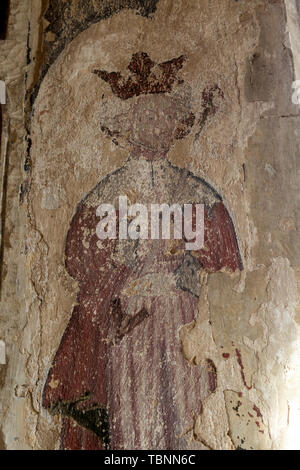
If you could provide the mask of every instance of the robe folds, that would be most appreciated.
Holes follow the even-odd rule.
[[[100,190],[98,186],[79,205],[71,223],[66,242],[65,261],[67,271],[79,284],[77,302],[62,338],[47,378],[43,396],[43,406],[53,413],[63,414],[61,444],[63,449],[202,449],[202,444],[192,439],[188,432],[193,426],[195,417],[201,413],[201,402],[216,389],[216,371],[210,358],[202,365],[191,365],[183,356],[179,334],[180,328],[197,318],[199,299],[194,287],[198,281],[198,273],[202,270],[211,273],[222,270],[235,271],[243,268],[233,222],[220,196],[204,182],[193,180],[191,184],[200,188],[193,200],[181,190],[179,201],[189,203],[203,203],[205,207],[204,224],[204,248],[187,253],[184,248],[184,241],[148,240],[139,241],[99,240],[95,231],[98,221],[95,208],[102,202],[106,202],[123,189],[117,180],[108,183],[109,190]],[[154,193],[159,201],[168,202],[161,194],[154,180]],[[181,170],[172,168],[176,177]],[[170,205],[174,200],[175,195],[169,198]]]

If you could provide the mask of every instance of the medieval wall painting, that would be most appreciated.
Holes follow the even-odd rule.
[[[32,171],[30,212],[36,223],[36,237],[30,241],[28,249],[40,253],[39,262],[32,258],[32,278],[39,297],[44,299],[36,319],[42,329],[41,338],[31,338],[41,360],[38,370],[29,362],[43,399],[39,417],[39,438],[52,446],[68,449],[227,449],[268,445],[270,437],[266,427],[263,394],[253,386],[256,353],[265,347],[265,329],[258,318],[249,326],[253,306],[259,308],[267,273],[246,274],[249,267],[245,247],[254,245],[255,234],[247,217],[248,207],[242,187],[246,178],[242,153],[252,128],[269,104],[248,103],[250,120],[239,129],[241,115],[241,93],[237,65],[243,63],[244,49],[234,49],[232,56],[224,58],[224,50],[230,43],[228,31],[215,14],[195,4],[183,17],[170,1],[161,1],[150,20],[126,9],[88,28],[67,44],[42,81],[35,101],[32,125]],[[204,205],[204,248],[186,251],[185,240],[99,239],[96,232],[98,204],[117,204],[119,196],[126,196],[131,204]],[[252,51],[257,32],[254,25],[236,32],[245,49]],[[208,32],[192,20],[196,14],[216,31],[216,40],[211,41]],[[255,321],[259,324],[259,341],[255,343],[250,334]],[[242,420],[242,434],[230,433],[230,425]],[[243,291],[256,301],[243,304]],[[253,296],[258,275],[261,286]],[[234,18],[237,6],[229,4]]]
[[[226,269],[233,271],[243,269],[233,224],[220,196],[205,181],[184,170],[174,166],[168,160],[168,151],[173,142],[188,135],[195,121],[188,95],[181,92],[182,81],[177,78],[185,60],[184,55],[156,65],[144,51],[133,54],[128,68],[131,73],[126,81],[119,72],[94,71],[97,75],[111,85],[113,93],[121,99],[133,101],[129,108],[127,129],[122,128],[116,115],[117,130],[103,123],[102,129],[112,138],[125,134],[131,146],[131,151],[126,164],[101,181],[79,204],[71,223],[66,242],[66,270],[79,283],[77,302],[47,380],[44,393],[44,407],[64,415],[62,438],[63,448],[91,447],[121,449],[174,449],[197,448],[197,442],[190,443],[187,433],[193,426],[195,414],[201,414],[201,401],[216,390],[216,368],[209,356],[202,365],[192,365],[184,358],[178,334],[180,327],[196,320],[201,285],[197,286],[200,271],[214,272]],[[205,204],[205,239],[203,248],[190,254],[186,251],[182,240],[133,240],[132,242],[107,239],[100,243],[96,233],[97,219],[96,215],[98,204],[114,202],[120,194],[130,194],[140,203]],[[178,92],[173,92],[175,81],[178,85]],[[76,422],[76,426],[70,424],[70,418]]]

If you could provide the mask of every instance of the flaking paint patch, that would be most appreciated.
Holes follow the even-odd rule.
[[[256,405],[244,397],[240,397],[236,392],[226,390],[224,392],[227,414],[228,414],[230,430],[230,436],[236,448],[236,449],[249,450],[270,449],[270,439],[268,435],[268,429],[264,423],[262,414],[252,410],[258,409]]]

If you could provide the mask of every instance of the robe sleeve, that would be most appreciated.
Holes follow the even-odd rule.
[[[222,202],[216,202],[211,210],[205,209],[204,220],[204,247],[197,251],[193,251],[193,255],[198,259],[204,269],[205,269],[209,272],[217,272],[223,268],[231,271],[242,270],[243,266],[234,226],[230,216],[226,208]]]
[[[96,230],[97,224],[100,220],[96,213],[96,207],[80,203],[70,225],[66,240],[65,259],[66,268],[71,277],[79,281],[80,284],[86,283],[90,279],[96,281],[95,276],[97,276],[99,281],[104,277],[104,273],[111,267],[111,256],[117,240],[111,239],[101,240],[97,237]]]
[[[66,268],[70,275],[79,282],[79,291],[73,313],[62,338],[47,378],[43,396],[43,406],[53,412],[60,412],[64,414],[69,414],[71,408],[76,406],[76,410],[94,407],[105,407],[107,403],[107,393],[106,374],[108,338],[112,295],[117,295],[127,277],[127,267],[120,265],[116,265],[111,261],[116,241],[111,239],[99,240],[96,233],[96,227],[98,220],[95,208],[80,205],[71,223],[66,242],[65,259]]]

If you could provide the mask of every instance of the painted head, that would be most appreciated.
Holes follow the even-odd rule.
[[[99,69],[93,72],[110,85],[113,93],[120,101],[121,112],[115,113],[110,119],[104,111],[101,120],[101,130],[114,139],[124,135],[132,146],[133,151],[136,155],[143,154],[151,158],[158,158],[166,154],[174,141],[183,138],[189,134],[196,118],[191,110],[191,91],[177,76],[185,60],[184,55],[160,64],[155,64],[146,53],[137,53],[132,56],[128,69],[131,73],[126,79],[118,72],[107,72]]]

